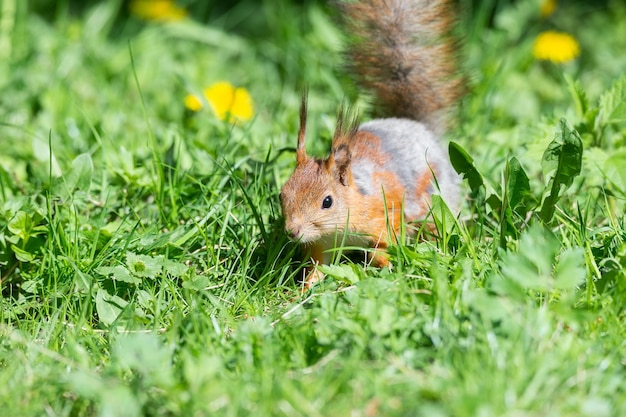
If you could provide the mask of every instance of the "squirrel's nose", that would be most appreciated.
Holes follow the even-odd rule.
[[[297,226],[290,229],[287,229],[286,232],[290,239],[297,241],[301,236],[301,228]]]

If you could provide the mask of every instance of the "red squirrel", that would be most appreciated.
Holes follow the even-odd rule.
[[[459,99],[462,86],[455,64],[456,52],[455,43],[451,34],[454,14],[451,0],[361,0],[338,2],[343,29],[351,41],[347,50],[347,66],[361,87],[374,93],[377,111],[386,117],[372,120],[358,126],[340,112],[330,155],[324,160],[309,157],[305,150],[306,112],[306,96],[302,101],[296,155],[296,169],[281,190],[280,196],[286,232],[291,239],[299,242],[309,249],[313,267],[304,283],[307,288],[324,276],[314,266],[329,263],[335,246],[373,248],[368,254],[373,265],[382,267],[389,265],[385,249],[399,234],[402,223],[408,224],[428,219],[432,194],[439,194],[454,211],[458,208],[460,200],[459,177],[451,165],[446,151],[440,142],[451,109]],[[416,234],[416,228],[407,227],[407,233]]]

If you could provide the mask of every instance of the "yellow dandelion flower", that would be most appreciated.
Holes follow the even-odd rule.
[[[249,93],[246,89],[239,87],[235,87],[227,81],[221,81],[215,83],[203,90],[203,95],[217,117],[222,120],[227,120],[231,123],[237,121],[246,121],[252,118],[254,114],[252,99]],[[186,96],[184,101],[185,107],[192,111],[199,111],[203,106],[201,99],[191,94]]]
[[[557,4],[557,0],[543,0],[540,6],[540,13],[541,17],[545,18],[549,16],[553,13],[556,8]]]
[[[192,111],[196,112],[202,109],[203,105],[201,99],[191,93],[184,98],[184,104],[186,108]]]
[[[171,0],[132,0],[129,7],[131,13],[142,19],[160,21],[175,21],[183,19],[187,16],[187,11],[184,9],[178,6]]]
[[[566,33],[550,31],[540,33],[535,40],[533,50],[533,54],[536,59],[543,60],[548,60],[557,63],[562,63],[570,61],[577,57],[580,53],[579,45],[575,38]]]

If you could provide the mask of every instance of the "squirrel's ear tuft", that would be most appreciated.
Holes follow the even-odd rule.
[[[338,144],[346,141],[350,142],[357,133],[359,126],[359,117],[358,113],[344,103],[343,102],[338,112],[335,130],[332,141],[334,147]]]
[[[331,155],[327,161],[328,168],[342,185],[348,185],[347,176],[351,160],[350,144],[353,141],[358,129],[358,116],[356,115],[350,119],[348,115],[352,110],[342,105],[339,110],[336,127],[332,142],[333,144]]]
[[[296,165],[303,165],[308,158],[306,154],[305,143],[306,122],[307,114],[307,98],[308,92],[306,88],[302,95],[300,110],[300,125],[298,135],[298,139],[296,153]]]

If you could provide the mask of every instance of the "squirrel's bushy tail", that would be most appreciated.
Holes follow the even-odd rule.
[[[452,0],[340,0],[339,5],[343,18],[344,29],[350,41],[347,50],[349,71],[356,77],[359,84],[373,93],[377,101],[377,110],[385,117],[402,117],[424,122],[437,132],[445,130],[449,111],[462,93],[462,79],[458,76],[456,43],[452,33],[455,13]]]

